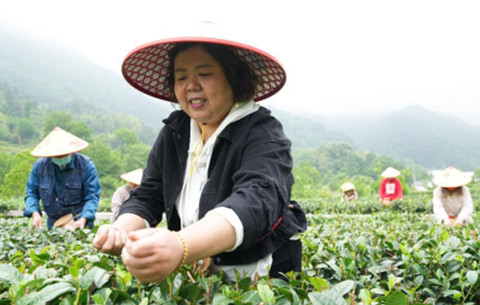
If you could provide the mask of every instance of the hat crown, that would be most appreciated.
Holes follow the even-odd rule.
[[[355,190],[355,185],[354,187],[353,183],[349,182],[347,182],[343,184],[342,185],[341,187],[342,191]]]
[[[130,183],[133,183],[137,185],[140,185],[142,180],[144,168],[139,168],[121,175],[120,177],[124,180]]]
[[[433,179],[433,183],[438,186],[443,187],[459,187],[467,184],[471,182],[471,177],[467,175],[458,169],[452,166],[449,166],[448,168],[444,170],[441,174]]]
[[[384,170],[381,174],[382,177],[388,178],[392,178],[397,176],[400,175],[400,171],[399,171],[392,167],[388,167],[388,168]]]
[[[57,126],[35,147],[31,154],[36,157],[53,157],[66,155],[81,151],[88,147],[89,143],[68,132],[64,130]]]

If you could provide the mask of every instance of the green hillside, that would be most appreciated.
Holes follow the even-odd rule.
[[[53,123],[68,112],[78,125],[73,127],[89,135],[90,128],[92,140],[98,138],[115,146],[116,130],[127,130],[133,132],[141,143],[151,145],[162,125],[162,121],[173,109],[169,103],[152,99],[130,87],[119,74],[97,65],[70,51],[0,31],[0,140],[4,142],[3,151],[15,151],[17,147],[31,147],[45,134]],[[453,165],[465,170],[473,170],[480,167],[480,128],[469,125],[452,116],[447,116],[419,107],[409,107],[382,117],[355,117],[339,120],[328,120],[299,117],[273,108],[272,112],[282,122],[285,132],[292,141],[294,149],[314,149],[328,142],[344,142],[356,149],[363,149],[409,163],[414,163],[430,169],[437,169]],[[48,115],[56,111],[61,113],[49,118],[52,122],[46,122]]]
[[[354,142],[347,135],[340,131],[335,131],[327,128],[322,124],[315,120],[302,117],[294,116],[285,112],[275,108],[271,108],[273,115],[281,122],[284,127],[286,135],[292,140],[293,147],[298,148],[312,148],[330,142],[344,142],[352,144]]]
[[[18,94],[50,109],[65,110],[77,114],[95,111],[103,111],[126,114],[138,117],[147,124],[158,127],[162,125],[161,121],[171,110],[169,104],[148,97],[134,89],[124,81],[121,75],[95,64],[83,57],[70,51],[0,31],[0,84],[7,85]]]
[[[455,166],[464,170],[473,170],[480,167],[480,128],[468,124],[453,116],[445,115],[414,105],[381,117],[353,117],[349,120],[345,120],[342,126],[329,123],[324,124],[330,128],[338,129],[348,135],[359,146],[371,151],[397,158],[402,158],[431,169],[441,169],[451,165]]]

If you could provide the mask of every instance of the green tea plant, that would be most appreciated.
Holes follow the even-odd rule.
[[[310,199],[300,199],[298,200],[302,207],[307,213],[322,214],[370,214],[380,212],[387,212],[394,211],[410,213],[432,213],[432,195],[429,193],[416,193],[418,194],[413,194],[401,200],[394,201],[391,207],[384,207],[376,196],[372,197],[361,198],[357,200],[343,202],[338,198],[331,196],[320,197],[314,200]]]
[[[331,283],[347,280],[355,281],[355,294],[362,296],[363,304],[374,304],[372,300],[381,301],[397,292],[404,294],[408,302],[428,304],[478,304],[480,300],[479,281],[477,281],[480,256],[480,244],[477,231],[474,226],[456,227],[449,228],[435,224],[429,217],[417,214],[392,212],[377,214],[367,217],[355,217],[344,215],[328,218],[317,215],[312,215],[310,228],[303,238],[306,246],[304,250],[304,272],[309,276],[321,278]]]
[[[480,254],[479,232],[472,226],[446,228],[435,224],[425,213],[412,213],[390,209],[369,214],[334,214],[327,217],[316,213],[309,215],[309,229],[303,236],[303,272],[287,274],[288,281],[263,277],[245,278],[237,274],[235,282],[227,282],[221,274],[209,275],[195,266],[186,266],[160,283],[144,284],[137,281],[125,268],[119,257],[101,254],[91,246],[96,228],[92,231],[88,229],[74,231],[55,229],[49,231],[31,229],[28,218],[0,218],[0,304],[73,304],[141,304],[340,304],[480,304],[480,282],[478,278]],[[480,221],[479,216],[475,214],[475,221]]]

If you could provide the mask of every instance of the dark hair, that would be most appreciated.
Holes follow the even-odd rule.
[[[257,78],[251,70],[248,64],[244,62],[240,59],[232,48],[220,44],[196,42],[186,42],[175,45],[169,52],[170,63],[169,64],[169,74],[167,84],[175,98],[174,87],[175,82],[174,75],[174,62],[177,54],[194,46],[199,46],[213,57],[220,64],[228,82],[232,89],[234,98],[234,102],[243,102],[252,99],[255,93],[255,86]]]

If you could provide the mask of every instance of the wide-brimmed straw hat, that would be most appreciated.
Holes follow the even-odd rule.
[[[131,171],[121,175],[120,177],[124,180],[128,182],[133,183],[140,186],[142,178],[144,169],[142,168],[138,168],[138,169]]]
[[[175,37],[151,42],[138,47],[129,53],[126,57],[122,65],[122,73],[127,82],[140,91],[154,97],[167,101],[176,102],[174,94],[168,85],[170,59],[168,53],[174,46],[180,43],[187,42],[213,43],[227,46],[233,50],[243,62],[247,63],[252,71],[258,78],[255,89],[254,100],[259,101],[271,96],[278,92],[284,85],[286,81],[286,73],[279,61],[271,55],[263,51],[251,46],[237,42],[217,38],[207,37]]]
[[[458,187],[463,186],[471,182],[472,177],[451,166],[450,166],[441,174],[433,178],[432,181],[435,185],[446,188],[451,187]]]
[[[341,188],[343,192],[351,190],[355,190],[355,186],[351,182],[347,182],[343,184],[342,183]]]
[[[387,178],[392,178],[397,176],[400,175],[400,171],[399,171],[392,167],[388,167],[388,168],[384,170],[381,174],[382,177]]]
[[[55,127],[34,149],[31,154],[36,157],[53,157],[66,155],[81,151],[88,147],[89,143],[60,128],[61,127]]]

